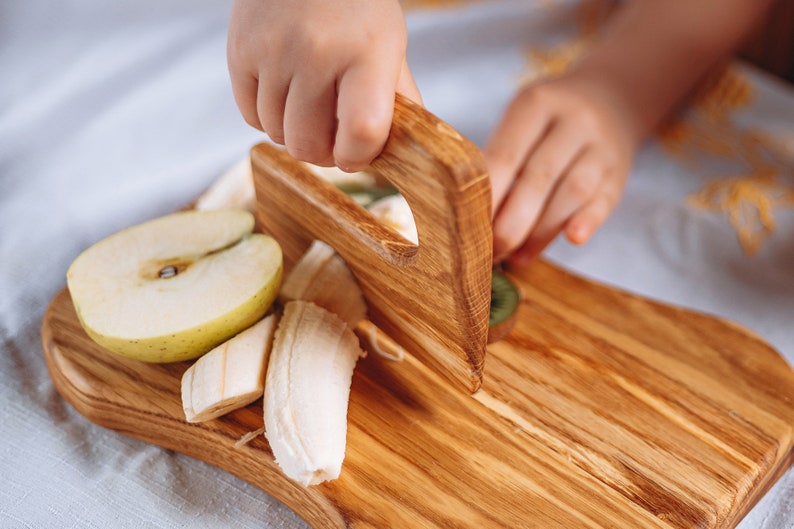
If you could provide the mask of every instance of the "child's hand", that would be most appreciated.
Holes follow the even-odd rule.
[[[398,0],[235,0],[231,15],[228,48],[228,60],[235,99],[246,121],[251,125],[266,132],[274,142],[285,145],[289,153],[298,159],[322,165],[336,165],[347,171],[362,170],[382,149],[390,129],[396,90],[419,103],[420,97],[406,63],[407,38],[404,18]]]
[[[535,257],[562,231],[575,244],[584,243],[605,220],[619,201],[639,138],[618,97],[605,81],[591,75],[574,73],[523,89],[511,103],[485,148],[484,155],[491,174],[493,193],[494,260],[510,257],[523,263]]]

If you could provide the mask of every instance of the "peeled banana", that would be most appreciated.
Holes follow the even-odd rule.
[[[288,477],[306,486],[337,478],[340,474],[346,446],[348,400],[353,371],[358,359],[364,355],[357,338],[348,325],[336,315],[313,303],[305,301],[291,301],[286,304],[274,340],[266,376],[264,403],[265,433],[277,463]]]
[[[183,375],[181,383],[182,402],[186,420],[192,423],[201,422],[215,418],[251,403],[263,395],[265,374],[278,318],[272,314],[218,346],[197,360]]]
[[[306,486],[338,478],[345,455],[347,428],[347,410],[353,371],[358,360],[365,355],[353,330],[367,315],[367,305],[357,281],[344,261],[331,247],[320,241],[315,241],[281,284],[279,296],[283,309],[282,317],[272,315],[199,359],[186,371],[182,381],[182,394],[185,416],[189,422],[206,421],[247,405],[263,396],[265,433],[276,461],[286,476]],[[250,171],[250,161],[247,157],[228,172],[198,203],[199,208],[211,210],[229,202],[253,209],[253,183]],[[336,180],[337,175],[311,167],[320,176],[343,187],[349,180]],[[374,185],[373,177],[359,172],[351,185]],[[259,433],[252,432],[241,441],[245,442]]]
[[[311,301],[337,315],[353,329],[367,315],[367,305],[357,282],[344,260],[327,244],[319,240],[315,240],[287,276],[282,284],[279,294],[279,300],[283,303],[296,300]]]

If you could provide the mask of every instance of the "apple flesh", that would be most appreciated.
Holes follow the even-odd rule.
[[[252,233],[255,219],[248,211],[228,209],[206,211],[186,211],[168,215],[125,229],[93,245],[77,257],[67,272],[67,284],[80,321],[89,336],[104,348],[120,355],[148,362],[174,362],[196,358],[260,320],[275,300],[282,281],[282,249],[272,237]]]

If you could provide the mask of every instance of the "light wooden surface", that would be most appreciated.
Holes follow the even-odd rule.
[[[372,170],[393,183],[412,207],[419,239],[418,247],[396,235],[351,199],[279,149],[265,143],[254,148],[251,154],[257,198],[257,215],[261,228],[281,242],[287,265],[300,257],[313,239],[321,239],[336,249],[356,276],[370,308],[369,319],[392,336],[397,336],[426,364],[470,392],[479,388],[487,338],[492,250],[490,223],[490,185],[482,156],[472,144],[447,125],[407,99],[397,98],[393,128],[383,152],[374,162]]]
[[[732,528],[792,462],[794,435],[794,373],[778,355],[756,337],[731,324],[636,297],[580,279],[543,262],[512,273],[526,293],[515,328],[506,340],[489,346],[483,389],[469,397],[410,355],[397,363],[372,354],[358,363],[351,391],[347,453],[340,479],[311,489],[295,485],[278,471],[263,435],[237,449],[233,444],[246,433],[262,426],[261,401],[220,419],[197,425],[185,423],[180,404],[180,377],[189,364],[156,365],[127,360],[100,349],[81,330],[66,290],[55,297],[44,320],[43,339],[49,367],[58,391],[79,411],[95,423],[214,464],[248,481],[286,504],[315,528],[639,528]]]
[[[81,413],[98,424],[205,461],[233,473],[283,502],[315,528],[678,528],[732,528],[792,462],[794,455],[794,372],[777,353],[754,335],[731,323],[654,302],[588,281],[541,261],[509,272],[525,293],[516,324],[507,339],[487,347],[482,389],[470,396],[470,356],[422,351],[397,363],[372,354],[358,363],[351,388],[347,453],[340,479],[307,489],[285,478],[273,461],[266,439],[260,435],[244,446],[234,447],[238,438],[262,426],[262,401],[205,424],[187,424],[181,411],[180,378],[188,364],[147,364],[115,356],[98,347],[81,329],[66,289],[53,300],[42,323],[42,339],[51,376],[60,393]],[[349,234],[330,241],[348,244],[383,256],[367,262],[381,271],[394,265],[417,266],[426,240],[451,242],[450,225],[441,226],[448,238],[434,239],[428,221],[435,214],[422,208],[466,204],[465,186],[460,197],[411,202],[421,227],[419,249],[405,244],[373,224],[365,232],[344,222],[371,222],[339,199],[343,212],[331,229]],[[276,227],[286,253],[294,258],[307,241],[326,228],[305,224],[330,221],[301,210],[290,225]],[[438,279],[430,266],[426,276],[412,277],[421,292],[436,292]],[[272,153],[257,148],[256,163],[265,165]],[[443,250],[435,258],[463,258],[466,254]],[[402,158],[426,151],[408,143]],[[407,301],[396,309],[411,315],[417,306]],[[412,351],[418,339],[395,334]],[[479,203],[483,193],[476,183],[471,189]],[[458,359],[446,367],[434,357]],[[400,332],[399,321],[389,329]],[[444,185],[458,185],[454,177]]]

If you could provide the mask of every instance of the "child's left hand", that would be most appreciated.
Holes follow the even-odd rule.
[[[574,72],[562,77],[527,87],[514,98],[483,151],[491,176],[493,196],[494,261],[511,258],[522,263],[534,259],[561,231],[575,244],[583,244],[605,220],[619,201],[640,136],[630,114],[621,103],[619,88],[594,72]]]

